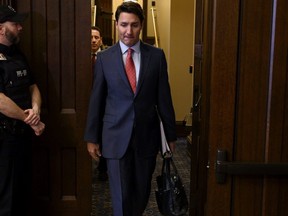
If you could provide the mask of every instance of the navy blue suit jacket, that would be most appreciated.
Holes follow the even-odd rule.
[[[157,114],[156,106],[162,119],[168,143],[176,140],[175,117],[170,91],[170,87],[168,82],[167,65],[163,50],[141,42],[140,46],[141,56],[141,62],[139,76],[136,93],[134,94],[127,79],[120,46],[119,42],[98,54],[94,72],[94,79],[92,92],[91,94],[85,134],[84,139],[88,142],[96,143],[102,145],[102,154],[105,158],[120,159],[126,151],[133,131],[135,136],[137,147],[137,151],[140,157],[144,157],[155,156],[158,152],[161,144],[159,120]]]

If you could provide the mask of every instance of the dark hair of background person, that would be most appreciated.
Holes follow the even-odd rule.
[[[102,37],[102,33],[100,28],[96,26],[91,26],[91,30],[97,30],[99,32],[101,37]]]
[[[120,15],[120,13],[124,12],[128,13],[132,13],[138,16],[142,24],[143,22],[145,17],[143,11],[141,7],[138,3],[133,2],[129,1],[131,2],[125,2],[117,7],[116,13],[115,14],[115,18],[117,23]]]

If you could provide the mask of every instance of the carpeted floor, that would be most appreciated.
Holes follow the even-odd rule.
[[[97,180],[97,171],[93,177],[93,182],[92,189],[93,187],[92,199],[92,209],[91,216],[112,216],[112,211],[110,194],[108,181],[104,182]],[[177,141],[176,151],[174,154],[174,161],[177,168],[179,174],[185,187],[188,198],[190,193],[190,158],[187,154],[186,146],[187,146],[186,138],[179,138]],[[160,174],[162,166],[162,160],[160,154],[157,160],[157,164],[152,183],[152,187],[149,202],[147,207],[143,216],[161,216],[158,210],[157,204],[155,198],[156,180],[156,176]]]

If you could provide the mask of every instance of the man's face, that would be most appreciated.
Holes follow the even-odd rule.
[[[139,40],[139,36],[141,32],[142,28],[142,24],[138,16],[132,13],[130,13],[122,12],[119,17],[118,22],[116,22],[116,26],[118,30],[119,39],[127,46],[130,47],[136,44]]]
[[[20,34],[22,30],[22,26],[18,23],[12,22],[7,21],[7,22],[1,24],[1,31],[3,34],[6,40],[6,45],[8,45],[17,44],[20,40]]]
[[[99,31],[98,31],[94,29],[92,29],[91,32],[91,48],[93,53],[95,53],[99,48],[102,44],[102,37],[100,35]]]

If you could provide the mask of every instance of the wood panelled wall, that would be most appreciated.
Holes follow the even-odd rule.
[[[112,28],[113,24],[114,15],[112,11],[112,0],[103,0],[105,1],[96,0],[95,3],[97,5],[96,24],[101,30],[103,43],[104,45],[109,46],[113,45],[115,42],[113,39],[113,35],[112,31],[113,27]]]
[[[13,3],[15,3],[11,1],[13,0],[0,0],[0,5],[12,5],[10,6],[14,7]]]

